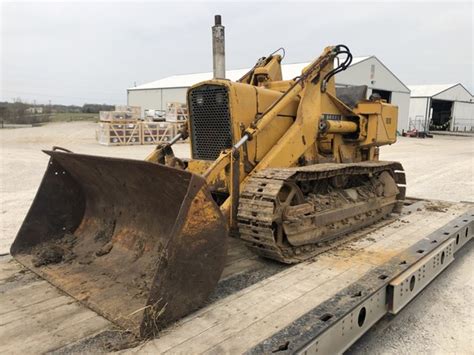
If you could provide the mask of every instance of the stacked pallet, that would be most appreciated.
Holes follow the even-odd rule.
[[[170,122],[146,122],[141,122],[142,144],[156,144],[170,141],[177,133],[181,124]]]
[[[167,121],[157,122],[143,122],[142,127],[142,144],[155,144],[170,141],[178,132],[180,127],[188,118],[188,113],[186,104],[175,102],[168,102],[166,111],[164,117]]]
[[[132,145],[141,144],[141,131],[139,121],[141,114],[141,108],[134,106],[115,106],[115,111],[99,111],[99,125],[96,136],[99,144],[108,145]]]
[[[141,114],[141,108],[136,106],[132,106],[116,105],[114,111],[100,111],[99,116],[100,121],[99,122],[97,132],[97,139],[99,144],[112,146],[117,145],[137,145],[141,144],[141,129],[139,121]]]
[[[141,107],[136,106],[132,106],[116,105],[114,111],[99,111],[99,117],[100,121],[107,122],[128,120],[137,120],[141,118]]]
[[[131,115],[132,119],[140,119],[141,117],[141,107],[139,106],[118,105],[117,105],[115,107],[115,111],[126,112]]]
[[[169,102],[167,104],[166,121],[171,122],[183,122],[187,120],[188,118],[188,112],[186,104],[175,102]]]
[[[125,145],[156,144],[170,141],[177,133],[182,124],[183,123],[163,122],[135,121],[125,120],[120,121],[99,122],[99,126],[96,134],[99,144],[111,146]]]
[[[162,122],[166,120],[166,112],[165,110],[151,109],[145,109],[144,112],[144,119],[145,121],[154,122]]]
[[[186,105],[179,103],[167,103],[166,121],[157,122],[146,120],[141,122],[141,108],[132,106],[116,106],[114,111],[101,111],[99,125],[96,134],[99,144],[111,146],[125,145],[156,144],[169,141],[177,134],[180,127],[187,118],[187,110]]]
[[[141,138],[141,122],[134,120],[122,120],[120,121],[99,122],[99,125],[97,133],[97,137],[99,144],[112,146],[117,145],[140,145],[142,141]]]

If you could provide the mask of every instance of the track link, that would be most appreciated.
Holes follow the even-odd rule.
[[[344,164],[328,163],[302,167],[281,169],[272,168],[261,171],[253,175],[246,184],[240,196],[238,215],[239,236],[251,250],[264,257],[273,259],[285,263],[297,263],[312,257],[327,249],[329,245],[346,234],[357,229],[365,227],[379,220],[393,212],[400,212],[405,196],[405,187],[406,181],[404,171],[400,163],[379,161]],[[389,172],[398,187],[398,193],[395,200],[390,203],[382,204],[372,204],[372,208],[368,208],[363,204],[356,214],[352,213],[337,212],[328,217],[332,211],[326,209],[324,218],[329,222],[336,217],[338,220],[323,226],[332,232],[327,238],[323,235],[317,241],[302,245],[291,245],[286,238],[284,231],[290,223],[281,206],[280,196],[282,189],[286,186],[302,186],[306,184],[321,184],[326,183],[332,179],[343,179],[347,177],[364,176],[378,176],[385,171]],[[301,213],[290,217],[296,226],[300,223],[316,223],[309,228],[309,233],[319,228],[317,221],[323,219],[323,213],[314,212],[309,214],[306,208],[309,194],[305,193],[301,206]]]

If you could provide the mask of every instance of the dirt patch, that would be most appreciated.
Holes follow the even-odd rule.
[[[142,341],[135,337],[132,333],[118,329],[109,329],[91,337],[83,339],[76,343],[68,345],[54,351],[47,353],[57,355],[62,354],[87,353],[98,353],[115,352],[140,345]]]
[[[210,304],[261,281],[282,271],[288,268],[288,265],[279,263],[272,260],[260,259],[262,266],[257,269],[234,275],[219,282],[216,288],[209,298],[206,304]]]
[[[62,262],[65,253],[64,249],[57,245],[43,245],[43,249],[37,252],[33,263],[35,267],[46,266],[44,265],[55,264]]]
[[[104,227],[100,230],[97,233],[94,237],[95,242],[101,242],[105,244],[106,244],[111,241],[112,237],[113,236],[116,224],[115,220],[111,222],[104,222]]]
[[[25,278],[26,270],[19,270],[18,273],[12,275],[6,278],[3,282],[4,284],[9,283],[21,281]],[[30,276],[36,277],[34,274],[30,273],[27,275]]]
[[[135,260],[138,260],[143,254],[145,250],[145,246],[146,244],[144,239],[143,238],[139,238],[136,242],[134,246],[134,250],[133,251]]]
[[[91,252],[84,254],[84,256],[79,259],[78,258],[78,263],[82,265],[87,265],[91,264],[94,260],[95,259],[93,253]]]
[[[113,247],[113,243],[110,241],[104,245],[97,251],[96,252],[96,256],[100,256],[99,257],[107,254],[111,251]]]
[[[65,233],[61,239],[53,238],[51,241],[43,243],[39,245],[34,248],[34,253],[33,266],[38,267],[45,266],[51,264],[55,264],[63,262],[69,262],[73,260],[76,256],[72,250],[77,241],[77,237],[70,233]]]
[[[16,273],[11,275],[0,282],[0,295],[8,291],[22,286],[27,285],[32,282],[40,279],[36,274],[25,269],[20,269]]]
[[[425,204],[425,209],[429,211],[436,212],[446,212],[447,210],[451,205],[452,204],[441,201],[431,201]]]

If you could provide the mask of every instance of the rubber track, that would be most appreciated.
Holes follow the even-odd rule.
[[[281,169],[271,168],[256,173],[249,179],[241,193],[239,201],[238,222],[240,238],[246,243],[248,247],[261,256],[287,263],[299,262],[312,257],[328,249],[328,241],[297,247],[277,245],[271,224],[278,223],[279,216],[275,216],[275,208],[278,194],[285,182],[314,181],[327,179],[339,175],[356,175],[377,174],[383,171],[390,171],[395,180],[400,192],[397,196],[398,203],[394,210],[399,213],[405,196],[405,188],[406,180],[402,165],[397,162],[379,161],[377,162],[367,162],[344,164],[328,163],[302,167]],[[369,222],[373,223],[384,217],[387,213],[371,217]]]

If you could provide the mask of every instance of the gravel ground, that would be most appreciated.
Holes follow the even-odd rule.
[[[473,353],[474,285],[474,250],[472,241],[457,261],[396,317],[385,318],[355,344],[349,351],[354,354],[374,353]],[[96,125],[90,122],[51,123],[41,127],[0,130],[0,254],[8,253],[9,247],[28,210],[43,175],[48,158],[40,149],[50,149],[53,145],[62,146],[80,153],[136,159],[142,159],[152,150],[151,146],[106,147],[96,143],[94,135]],[[467,137],[436,136],[432,139],[418,139],[401,137],[395,145],[381,148],[381,159],[401,161],[406,171],[408,183],[407,196],[455,201],[474,201],[474,139]],[[182,157],[190,156],[188,144],[176,144],[175,155]]]

